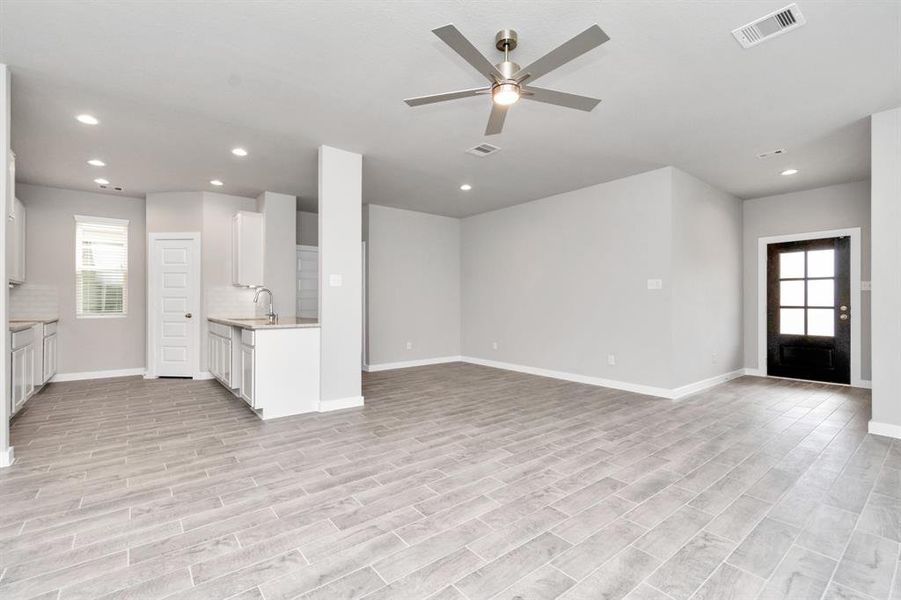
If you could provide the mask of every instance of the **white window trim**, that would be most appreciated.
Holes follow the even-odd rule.
[[[100,224],[122,226],[126,229],[126,243],[128,243],[130,221],[127,219],[122,219],[107,217],[103,217],[75,214],[74,217],[75,223],[98,223]],[[126,302],[125,309],[122,313],[94,314],[78,314],[78,309],[77,304],[75,310],[75,319],[124,319],[128,317],[128,307]],[[126,255],[126,275],[130,271],[129,262],[129,257]],[[126,297],[129,284],[129,280],[126,276]],[[77,264],[76,266],[76,276],[77,274]]]

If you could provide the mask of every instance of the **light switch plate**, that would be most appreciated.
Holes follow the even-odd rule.
[[[341,287],[343,284],[343,278],[341,274],[329,274],[329,283],[330,287]]]
[[[647,289],[652,290],[659,290],[663,288],[663,279],[647,279]]]

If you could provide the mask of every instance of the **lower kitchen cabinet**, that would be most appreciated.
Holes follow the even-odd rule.
[[[11,333],[10,342],[11,359],[10,364],[10,402],[11,414],[18,412],[33,395],[56,374],[58,349],[57,322],[46,323],[38,322],[29,327]]]
[[[320,331],[318,327],[287,328],[249,328],[209,321],[209,370],[213,376],[251,407],[263,420],[317,411],[319,406]]]

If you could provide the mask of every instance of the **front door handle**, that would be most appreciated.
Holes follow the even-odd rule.
[[[185,317],[189,319],[192,318],[192,312],[191,314],[190,312],[185,314]]]

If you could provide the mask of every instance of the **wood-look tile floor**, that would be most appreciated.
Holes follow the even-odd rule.
[[[12,427],[18,462],[0,473],[0,598],[85,599],[420,599],[549,598],[655,600],[785,598],[901,598],[901,578],[896,576],[901,538],[901,444],[866,434],[870,394],[849,388],[743,377],[677,403],[621,392],[457,363],[366,375],[366,408],[262,422],[214,382],[126,379],[54,384],[34,399]]]

